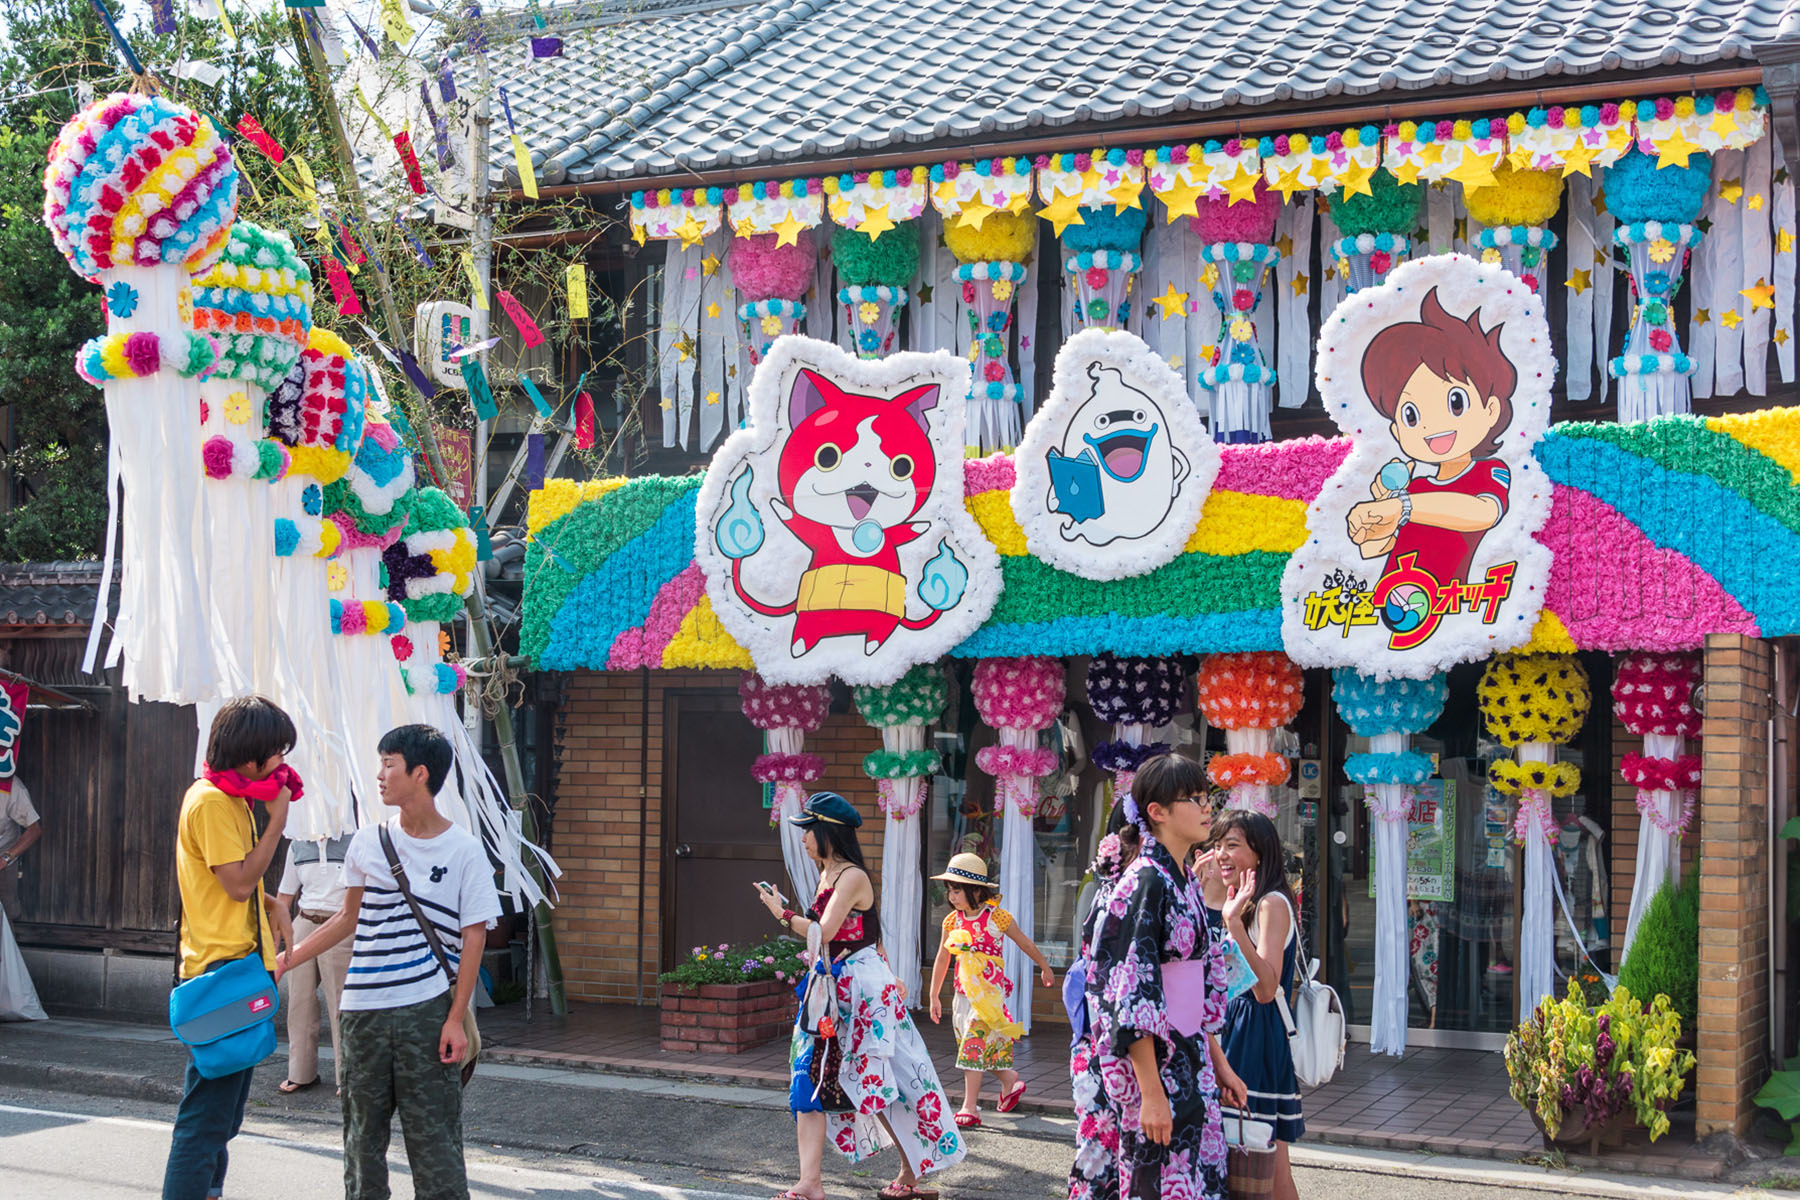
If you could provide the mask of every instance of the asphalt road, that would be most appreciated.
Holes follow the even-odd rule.
[[[663,1131],[655,1140],[623,1139],[604,1127],[567,1151],[510,1149],[471,1140],[467,1150],[472,1197],[487,1199],[606,1197],[612,1200],[765,1200],[790,1180],[767,1166],[792,1163],[786,1115],[768,1106],[693,1100],[633,1091],[610,1097]],[[156,1195],[169,1140],[169,1105],[0,1087],[0,1174],[8,1198],[105,1200]],[[1464,1166],[1407,1156],[1308,1151],[1297,1172],[1300,1194],[1308,1200],[1503,1200],[1541,1196],[1710,1198],[1778,1195],[1771,1190],[1560,1175],[1520,1166]],[[342,1196],[340,1131],[332,1120],[253,1108],[233,1149],[227,1195],[302,1200]],[[1066,1142],[1033,1136],[988,1135],[968,1163],[940,1180],[947,1196],[1054,1198],[1067,1194],[1061,1179],[1068,1155]],[[827,1187],[837,1199],[872,1192],[887,1176],[829,1161]],[[582,1106],[573,1091],[552,1085],[534,1089],[545,1108]],[[413,1196],[397,1136],[393,1153],[395,1200]],[[516,1114],[529,1126],[533,1108]]]

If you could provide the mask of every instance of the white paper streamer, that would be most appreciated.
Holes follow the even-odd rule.
[[[1022,422],[1029,421],[1035,410],[1037,367],[1037,324],[1040,300],[1040,283],[1043,267],[1040,260],[1027,265],[1027,276],[1016,293],[1017,314],[1015,318],[1018,373]]]
[[[688,448],[693,402],[695,360],[693,352],[684,359],[676,344],[684,339],[693,346],[698,333],[698,319],[701,311],[702,261],[706,253],[704,242],[688,247],[669,241],[664,274],[663,305],[657,343],[662,405],[664,448]]]
[[[1616,221],[1609,211],[1593,212],[1590,198],[1590,227],[1598,254],[1591,279],[1593,286],[1593,352],[1598,390],[1596,399],[1605,400],[1610,388],[1609,361],[1614,297],[1617,273],[1613,265],[1612,246]]]
[[[1779,139],[1771,138],[1774,173],[1781,180],[1772,184],[1771,223],[1776,240],[1773,273],[1776,328],[1787,335],[1777,346],[1776,353],[1782,381],[1790,384],[1796,379],[1796,357],[1793,322],[1795,307],[1796,262],[1798,257],[1795,244],[1796,214],[1795,189]],[[1781,248],[1780,239],[1785,235],[1789,240],[1785,250]]]
[[[1429,254],[1448,253],[1455,247],[1455,206],[1451,193],[1440,188],[1426,188],[1424,212]]]
[[[703,263],[699,303],[697,356],[699,360],[699,382],[697,394],[699,421],[698,451],[707,452],[715,446],[724,432],[736,427],[736,420],[728,420],[727,371],[736,363],[735,346],[738,323],[736,313],[737,295],[723,264],[729,239],[722,228],[706,239],[707,254],[721,261],[720,266],[708,277]],[[727,329],[734,335],[727,340]]]
[[[1725,150],[1714,155],[1714,189],[1707,209],[1714,222],[1703,243],[1711,243],[1715,251],[1710,307],[1715,328],[1713,384],[1710,394],[1729,397],[1742,389],[1744,382],[1742,361],[1743,325],[1728,327],[1723,318],[1727,312],[1748,310],[1749,302],[1737,293],[1744,287],[1743,215],[1749,195],[1748,188],[1736,204],[1728,203],[1718,193],[1716,181],[1730,179],[1743,181],[1746,167],[1744,151]]]
[[[1624,941],[1617,960],[1622,964],[1628,954],[1642,917],[1656,893],[1668,881],[1679,885],[1681,869],[1679,839],[1664,832],[1646,816],[1640,814],[1636,865]],[[1678,759],[1684,753],[1685,738],[1663,734],[1644,734],[1644,754],[1647,758]],[[1677,793],[1659,790],[1653,793],[1651,801],[1664,820],[1672,824],[1680,819],[1682,804]]]
[[[895,974],[905,988],[909,1007],[917,1007],[925,998],[921,985],[919,933],[923,903],[923,876],[919,866],[922,810],[906,818],[886,817],[882,852],[880,910],[884,947]],[[879,729],[884,749],[891,751],[917,751],[925,748],[927,731],[924,725],[902,725]],[[930,781],[922,776],[892,781],[895,792],[914,804]]]
[[[1743,196],[1739,197],[1742,263],[1741,290],[1769,286],[1773,272],[1770,229],[1772,173],[1771,145],[1775,139],[1767,135],[1743,152],[1744,162]],[[1750,394],[1761,397],[1768,395],[1767,356],[1773,310],[1756,306],[1748,297],[1739,296],[1744,320],[1740,328],[1743,350],[1743,385]]]
[[[1275,271],[1276,315],[1273,343],[1276,347],[1277,395],[1279,407],[1292,409],[1304,406],[1311,389],[1310,355],[1315,334],[1310,321],[1309,307],[1312,285],[1320,279],[1316,272],[1297,290],[1294,285],[1296,278],[1306,274],[1313,261],[1312,244],[1314,201],[1309,193],[1281,206],[1276,227],[1277,242],[1284,236],[1291,239],[1292,251],[1278,263]]]
[[[1013,916],[1020,935],[1032,939],[1034,932],[1035,895],[1034,884],[1035,837],[1031,816],[1019,811],[1019,805],[1004,798],[1007,791],[996,781],[996,807],[1002,807],[999,879],[1001,901]],[[1004,940],[1003,962],[1007,975],[1015,983],[1011,1012],[1028,1034],[1031,1027],[1031,994],[1036,972],[1035,965],[1011,939]],[[1003,727],[996,731],[998,745],[1033,751],[1038,745],[1037,731]],[[1029,778],[1019,783],[1035,797],[1038,781]]]
[[[1340,232],[1329,214],[1321,214],[1319,222],[1319,239],[1315,256],[1315,284],[1320,296],[1320,312],[1326,314],[1333,312],[1345,295],[1346,287],[1344,279],[1338,273],[1330,251],[1330,246],[1340,238]]]
[[[1534,1012],[1542,998],[1555,992],[1554,933],[1555,868],[1551,858],[1552,850],[1546,831],[1535,817],[1528,816],[1525,822],[1525,873],[1518,953],[1519,1008],[1522,1015]],[[1517,758],[1520,763],[1549,763],[1555,760],[1555,746],[1546,742],[1525,742],[1518,747]]]
[[[1572,402],[1586,401],[1592,394],[1591,360],[1593,356],[1595,277],[1610,268],[1593,266],[1596,243],[1593,227],[1595,215],[1592,204],[1595,182],[1586,176],[1574,175],[1568,178],[1564,204],[1567,217],[1566,266],[1571,277],[1576,270],[1588,271],[1589,285],[1579,291],[1572,286],[1565,286],[1566,331],[1562,357],[1566,366],[1564,381],[1567,398]],[[1543,288],[1553,287],[1545,271]]]
[[[1409,789],[1400,784],[1373,784],[1368,787],[1376,878],[1376,917],[1375,974],[1370,1020],[1370,1048],[1372,1053],[1402,1055],[1406,1045],[1408,1009],[1409,933],[1405,890],[1407,825],[1403,817]],[[1383,733],[1370,738],[1371,754],[1398,754],[1405,750],[1410,736],[1404,733]]]

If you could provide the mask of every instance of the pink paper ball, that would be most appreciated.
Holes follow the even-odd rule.
[[[812,283],[817,254],[811,231],[802,230],[791,245],[779,245],[779,235],[771,233],[735,238],[729,252],[729,266],[736,286],[745,301],[777,299],[801,300]]]
[[[1266,244],[1271,242],[1281,199],[1260,181],[1256,184],[1255,199],[1232,204],[1228,195],[1198,200],[1197,215],[1189,219],[1192,230],[1205,241],[1211,243],[1229,242]]]

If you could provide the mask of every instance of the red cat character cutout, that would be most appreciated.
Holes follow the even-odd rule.
[[[878,377],[897,375],[888,363],[860,363],[860,371],[835,370],[811,361],[835,349],[793,338],[807,347],[807,361],[765,360],[755,383],[775,382],[781,390],[772,403],[752,397],[753,422],[720,450],[698,509],[697,554],[711,581],[713,604],[727,628],[750,648],[760,670],[778,645],[784,660],[839,660],[832,670],[843,677],[889,674],[876,660],[899,632],[924,633],[964,606],[970,579],[969,539],[952,523],[958,514],[974,530],[961,505],[961,454],[945,454],[946,416],[960,425],[960,402],[948,413],[953,384],[917,367],[884,387]],[[781,535],[765,526],[761,504],[780,522]],[[935,654],[885,656],[926,662]],[[763,417],[773,418],[777,436],[771,441]],[[906,356],[937,366],[936,356]],[[992,549],[975,531],[980,551]],[[859,672],[853,656],[870,664]],[[733,624],[737,612],[751,624]]]

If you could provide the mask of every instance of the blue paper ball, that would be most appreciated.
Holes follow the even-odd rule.
[[[1122,213],[1117,213],[1109,206],[1080,209],[1084,224],[1066,226],[1062,239],[1065,251],[1075,254],[1103,250],[1136,251],[1141,241],[1147,220],[1147,211],[1144,207],[1127,209]]]
[[[1711,183],[1711,155],[1702,153],[1692,154],[1686,167],[1671,165],[1659,169],[1656,156],[1644,154],[1635,147],[1604,171],[1603,184],[1608,207],[1622,223],[1653,221],[1691,224],[1701,214]]]

